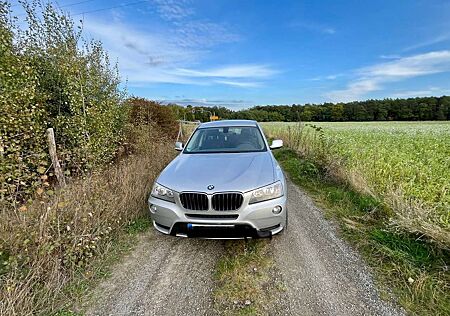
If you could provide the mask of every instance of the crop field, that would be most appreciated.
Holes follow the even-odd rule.
[[[302,155],[320,162],[333,174],[359,190],[376,196],[395,212],[395,222],[412,232],[422,233],[449,246],[450,213],[450,122],[372,122],[294,123],[272,122],[262,124],[268,137],[281,137],[287,146],[297,151]]]

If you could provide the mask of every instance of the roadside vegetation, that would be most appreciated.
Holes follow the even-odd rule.
[[[249,241],[241,240],[239,241],[227,241],[225,245],[225,253],[217,264],[216,273],[217,288],[214,292],[215,306],[219,314],[228,315],[265,315],[269,314],[269,308],[282,289],[281,281],[278,283],[274,280],[273,275],[274,264],[273,259],[270,253],[270,240],[253,240]]]
[[[77,25],[67,16],[50,5],[42,5],[38,2],[22,2],[27,14],[24,25],[10,14],[7,2],[0,1],[0,105],[2,112],[0,121],[0,315],[51,315],[68,307],[91,281],[104,274],[110,254],[119,254],[128,247],[127,236],[148,226],[145,222],[147,211],[146,201],[154,179],[173,157],[172,143],[178,127],[173,110],[144,99],[130,98],[121,87],[117,67],[111,64],[100,43],[82,37],[82,25]],[[58,184],[49,154],[45,134],[47,128],[53,128],[56,136],[56,151],[65,175],[67,185]]]
[[[448,162],[450,126],[445,123],[406,123],[402,124],[390,123],[332,123],[304,125],[295,124],[269,123],[264,126],[267,136],[283,138],[288,148],[275,152],[276,157],[292,180],[306,190],[326,211],[329,217],[338,221],[345,237],[359,249],[375,272],[380,285],[388,299],[392,291],[402,306],[409,312],[419,315],[446,315],[450,313],[450,279],[447,266],[450,261],[449,244],[449,224],[448,177],[448,170],[445,166]]]
[[[422,235],[446,248],[450,248],[450,165],[450,122],[444,122],[396,122],[388,123],[372,122],[362,123],[345,123],[289,124],[265,123],[265,130],[269,135],[283,138],[290,148],[324,167],[329,175],[352,186],[356,191],[368,194],[379,200],[392,211],[391,224],[406,231]]]

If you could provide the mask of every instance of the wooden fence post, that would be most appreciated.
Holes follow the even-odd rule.
[[[57,179],[60,187],[64,187],[66,184],[64,174],[63,172],[57,156],[56,147],[55,137],[53,128],[48,128],[47,131],[47,139],[49,148],[49,152]]]

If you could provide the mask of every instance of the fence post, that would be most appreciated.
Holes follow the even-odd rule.
[[[56,176],[60,187],[64,187],[66,184],[64,174],[63,172],[57,156],[56,147],[55,137],[53,128],[48,128],[47,131],[47,139],[49,148],[49,152]]]
[[[182,122],[183,121],[179,120],[179,129],[177,137],[177,141],[176,139],[177,142],[181,140],[182,142],[184,137],[184,135],[183,137]]]

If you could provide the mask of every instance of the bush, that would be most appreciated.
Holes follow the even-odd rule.
[[[6,1],[0,1],[0,106],[3,112],[0,118],[1,178],[1,198],[13,203],[22,202],[30,197],[37,190],[43,190],[51,183],[53,174],[46,172],[51,168],[45,136],[45,132],[48,127],[54,127],[59,155],[66,172],[81,174],[107,164],[115,157],[118,146],[123,141],[123,132],[127,117],[126,108],[123,104],[124,92],[120,90],[117,66],[111,66],[107,55],[100,42],[84,40],[81,25],[77,28],[73,21],[50,4],[44,5],[33,2],[23,4],[27,13],[26,28],[18,28],[18,20],[10,18],[9,5]]]
[[[166,135],[173,138],[177,136],[178,126],[176,114],[171,107],[162,105],[155,101],[148,100],[144,98],[132,97],[127,100],[127,104],[129,108],[129,119],[131,124],[135,126],[152,124],[156,123]]]
[[[168,142],[170,136],[176,135],[177,123],[170,110],[154,102],[144,100],[145,106],[131,106],[125,102],[125,93],[120,90],[117,66],[111,67],[106,53],[99,42],[84,40],[72,20],[49,5],[42,6],[34,2],[24,4],[27,14],[27,29],[19,30],[17,20],[10,19],[9,4],[0,0],[0,105],[2,113],[0,119],[0,315],[49,315],[56,311],[64,299],[62,292],[80,271],[84,273],[98,255],[106,253],[114,238],[120,235],[128,223],[146,215],[146,201],[154,179],[175,154]],[[65,188],[55,188],[45,135],[48,127],[55,129],[58,154],[66,173],[73,175]],[[112,163],[128,141],[132,143],[132,151],[126,152],[127,157]]]
[[[146,201],[150,192],[153,181],[162,169],[175,155],[173,148],[168,144],[166,136],[151,126],[146,126],[139,129],[139,150],[120,162],[110,166],[99,173],[94,172],[84,178],[72,182],[62,190],[56,190],[52,196],[44,195],[19,212],[10,207],[4,207],[0,212],[0,315],[49,315],[59,309],[67,292],[63,291],[78,272],[88,269],[95,257],[107,252],[113,240],[132,222],[139,218],[147,215]]]

